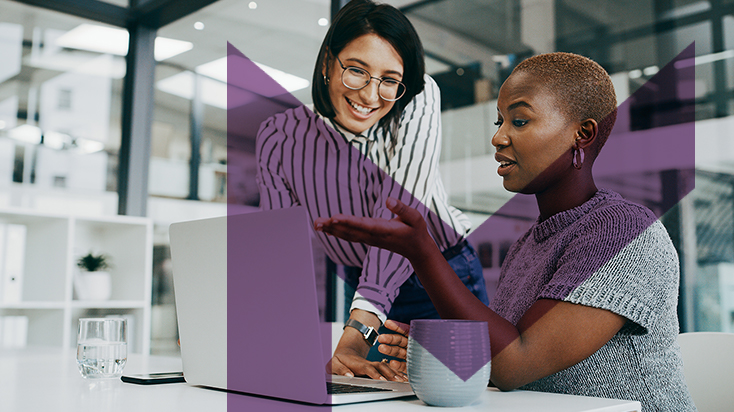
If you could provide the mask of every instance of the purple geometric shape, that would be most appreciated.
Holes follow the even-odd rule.
[[[485,365],[491,360],[491,353],[487,322],[477,321],[436,319],[411,320],[410,336],[437,359],[457,375],[461,380],[466,381],[471,378]]]
[[[617,124],[595,164],[598,186],[603,187],[607,182],[624,197],[633,200],[640,198],[639,193],[627,191],[625,185],[615,186],[620,176],[636,181],[664,194],[661,199],[641,199],[659,217],[673,206],[693,188],[695,132],[693,121],[693,94],[694,66],[676,67],[674,62],[694,58],[694,46],[690,45],[620,106]],[[228,150],[235,152],[253,148],[258,129],[262,121],[275,114],[301,104],[228,43]],[[535,221],[538,210],[528,206],[527,195],[516,195],[475,231],[468,239],[480,233],[493,233],[494,223],[504,216],[522,217],[526,220]],[[240,190],[248,183],[237,179],[237,175],[230,172],[228,180],[228,213],[235,213]],[[424,215],[431,213],[429,208],[420,204],[405,189],[403,201],[419,209]],[[597,256],[598,268],[614,256]],[[497,345],[492,348],[492,355],[499,353],[505,346]],[[453,370],[458,365],[447,359],[446,365]],[[640,233],[630,233],[625,245]],[[632,130],[646,130],[644,133],[628,134]],[[478,360],[474,372],[485,364]],[[237,165],[230,160],[229,167],[236,170]],[[497,233],[501,240],[507,240],[506,236]],[[518,211],[524,211],[524,216],[518,216]],[[229,313],[233,319],[237,313]]]
[[[314,367],[325,372],[325,365],[319,364],[318,359],[330,359],[331,328],[312,329],[307,325],[283,324],[274,320],[288,319],[293,311],[308,308],[307,292],[296,296],[282,295],[282,304],[276,312],[262,313],[259,324],[243,327],[239,322],[243,313],[260,313],[263,309],[255,307],[242,297],[244,290],[254,291],[276,288],[283,279],[266,278],[256,279],[242,277],[240,268],[251,267],[259,262],[247,261],[239,251],[246,249],[268,257],[274,274],[291,273],[295,276],[287,281],[300,282],[300,291],[313,286],[313,280],[302,275],[308,272],[287,258],[287,252],[277,245],[265,244],[243,230],[238,216],[243,210],[232,200],[241,198],[237,191],[243,188],[242,181],[238,179],[236,163],[230,163],[228,184],[227,259],[228,269],[227,314],[228,331],[227,338],[228,386],[232,388],[249,387],[258,392],[276,396],[284,389],[272,390],[276,384],[258,377],[257,371],[278,367],[268,355],[253,361],[253,353],[288,353],[299,352],[304,362],[293,362],[283,373],[282,384],[287,386],[292,397],[311,402],[322,402],[316,394],[325,388],[325,381],[303,380],[301,376],[314,376]],[[228,152],[238,153],[254,145],[254,140],[261,122],[273,114],[301,104],[229,43],[228,45]],[[286,410],[302,410],[308,406],[298,403],[278,402],[256,397],[244,397],[231,392],[228,396],[228,410],[252,410],[280,412]],[[290,211],[273,211],[268,215],[262,215],[264,231],[275,224],[267,221],[274,214]],[[307,243],[308,237],[294,239],[294,235],[283,233],[285,242]],[[321,348],[316,342],[322,342]]]
[[[305,402],[320,403],[325,401],[324,359],[328,359],[331,340],[322,339],[322,331],[330,333],[330,325],[319,324],[314,278],[308,276],[313,257],[308,247],[311,228],[306,224],[304,208],[288,208],[253,214],[229,215],[227,219],[227,322],[228,326],[227,343],[227,385],[233,389],[247,388],[257,394],[275,397],[282,397]],[[285,220],[293,229],[293,233],[285,237],[269,230]],[[287,369],[288,373],[273,373],[274,369]],[[282,258],[285,251],[290,258]],[[286,281],[289,287],[280,287]],[[261,237],[252,234],[267,234]]]

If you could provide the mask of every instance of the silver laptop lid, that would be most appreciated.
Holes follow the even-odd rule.
[[[172,224],[170,230],[171,252],[184,374],[188,383],[318,404],[326,403],[325,362],[330,353],[330,328],[323,328],[319,321],[310,231],[304,207],[291,208]]]

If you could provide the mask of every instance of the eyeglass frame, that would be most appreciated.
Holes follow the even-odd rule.
[[[368,86],[371,82],[373,78],[379,81],[378,88],[378,96],[382,99],[389,102],[393,102],[397,101],[404,96],[407,90],[407,86],[403,83],[394,79],[386,79],[372,76],[366,69],[360,67],[354,66],[344,66],[337,54],[336,58],[340,66],[343,70],[341,77],[342,84],[346,87],[351,90],[361,90]],[[365,83],[362,87],[356,88],[351,87],[346,84],[343,77],[347,69],[354,68],[364,72],[368,75],[369,81]],[[393,99],[387,99],[382,96],[380,92],[380,87],[384,80],[389,80],[394,81],[398,83],[398,88],[401,84],[403,87],[403,92],[397,98]]]

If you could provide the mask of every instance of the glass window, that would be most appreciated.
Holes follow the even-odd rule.
[[[91,44],[82,32],[86,28],[112,29],[106,26],[71,16],[9,1],[2,1],[3,12],[0,16],[0,51],[4,58],[0,70],[0,186],[11,188],[0,196],[0,207],[29,205],[55,212],[78,211],[74,196],[93,196],[95,205],[87,207],[89,212],[115,214],[116,210],[116,174],[114,170],[119,149],[121,86],[125,70],[124,59],[114,50],[103,50]]]
[[[298,84],[288,90],[304,104],[311,104],[310,81],[321,42],[327,30],[330,10],[329,3],[296,0],[244,1],[238,0],[221,0],[158,30],[158,36],[189,42],[191,50],[157,62],[149,188],[152,203],[164,205],[156,215],[158,245],[154,252],[154,311],[160,314],[153,320],[152,353],[168,354],[177,352],[175,318],[166,222],[175,209],[178,219],[191,219],[206,215],[226,215],[226,201],[255,208],[259,205],[259,192],[255,179],[255,134],[259,126],[254,124],[252,133],[244,136],[230,136],[237,146],[228,146],[227,121],[227,46],[228,42],[253,61],[296,79]],[[192,122],[200,124],[200,137],[198,179],[198,202],[188,202],[177,200],[189,197]],[[228,184],[236,186],[236,195],[226,193]],[[196,80],[199,84],[197,99],[195,92]]]
[[[728,15],[723,17],[724,45],[726,56],[725,62],[726,66],[727,84],[729,89],[734,89],[734,15]],[[734,113],[731,109],[728,113]]]
[[[694,204],[695,208],[697,251],[697,270],[695,276],[695,329],[701,331],[721,331],[730,332],[734,331],[734,244],[732,240],[734,236],[734,209],[731,201],[734,191],[734,177],[729,173],[720,173],[699,171],[696,176],[696,187]]]
[[[130,0],[101,0],[101,1],[123,7],[128,7],[130,2],[128,1]]]
[[[192,49],[157,63],[155,104],[150,181],[150,195],[185,199],[189,194],[189,160],[191,156],[191,123],[193,112],[195,77],[200,81],[199,97],[203,108],[200,115],[201,135],[198,198],[205,201],[226,202],[226,184],[228,156],[226,111],[227,107],[226,80],[226,68],[227,42],[258,63],[299,79],[301,83],[290,92],[305,104],[311,103],[310,82],[317,53],[327,29],[330,8],[327,3],[286,0],[262,2],[245,2],[234,0],[222,0],[162,28],[158,32],[159,36],[185,41],[191,43]],[[254,140],[253,136],[242,136],[244,151],[237,154],[237,168],[243,168],[237,182],[244,186],[238,204],[259,205],[258,189],[255,183]],[[233,148],[229,148],[229,156],[233,155]],[[299,10],[295,14],[288,10]]]
[[[649,23],[655,20],[655,2],[651,0],[637,1],[633,6],[627,3],[611,0],[596,1],[590,0],[565,0],[557,2],[556,18],[558,19],[559,27],[558,37],[573,42],[587,40],[590,36],[596,38],[608,35],[629,32],[649,25]]]

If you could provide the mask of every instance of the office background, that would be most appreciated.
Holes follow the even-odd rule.
[[[141,242],[151,250],[132,257],[148,267],[113,268],[113,282],[119,289],[129,275],[140,285],[146,304],[115,304],[139,299],[138,292],[111,297],[111,302],[83,305],[72,282],[46,282],[28,273],[19,299],[0,300],[0,319],[27,318],[27,344],[43,342],[44,334],[33,333],[34,324],[70,323],[79,316],[123,313],[137,321],[141,338],[147,341],[147,325],[152,353],[176,353],[176,325],[168,245],[168,225],[175,221],[227,215],[227,179],[237,178],[239,204],[257,207],[253,136],[244,136],[240,150],[228,152],[226,122],[226,49],[228,41],[259,65],[304,103],[310,103],[310,80],[318,48],[340,0],[108,0],[0,0],[0,213],[0,223],[10,228],[14,220],[27,223],[26,258],[57,254],[55,242],[32,242],[37,221],[59,215],[108,223],[82,224],[73,234],[105,232],[104,239],[137,230],[128,242]],[[570,51],[594,58],[612,74],[620,103],[692,42],[696,42],[695,115],[697,132],[695,190],[662,218],[680,253],[682,271],[680,313],[682,331],[732,331],[734,327],[734,0],[520,0],[393,0],[387,2],[401,8],[415,26],[425,45],[427,70],[442,86],[443,143],[441,169],[453,205],[467,212],[477,226],[510,198],[496,175],[490,140],[495,128],[495,101],[499,86],[520,59],[541,52]],[[488,282],[494,282],[508,242],[479,245]],[[95,242],[92,235],[82,248],[70,247],[64,264],[101,244],[118,261],[128,258],[126,242]],[[639,187],[638,201],[653,207],[662,195],[659,188]],[[505,224],[509,240],[533,222],[508,219]],[[68,327],[62,327],[53,343],[68,344]],[[66,298],[45,290],[51,288],[67,288]],[[638,183],[622,177],[615,184],[634,187]],[[147,218],[140,220],[113,220],[120,215]],[[648,170],[648,174],[664,176],[666,170]],[[76,277],[73,268],[57,276]],[[26,273],[36,267],[26,260]]]

